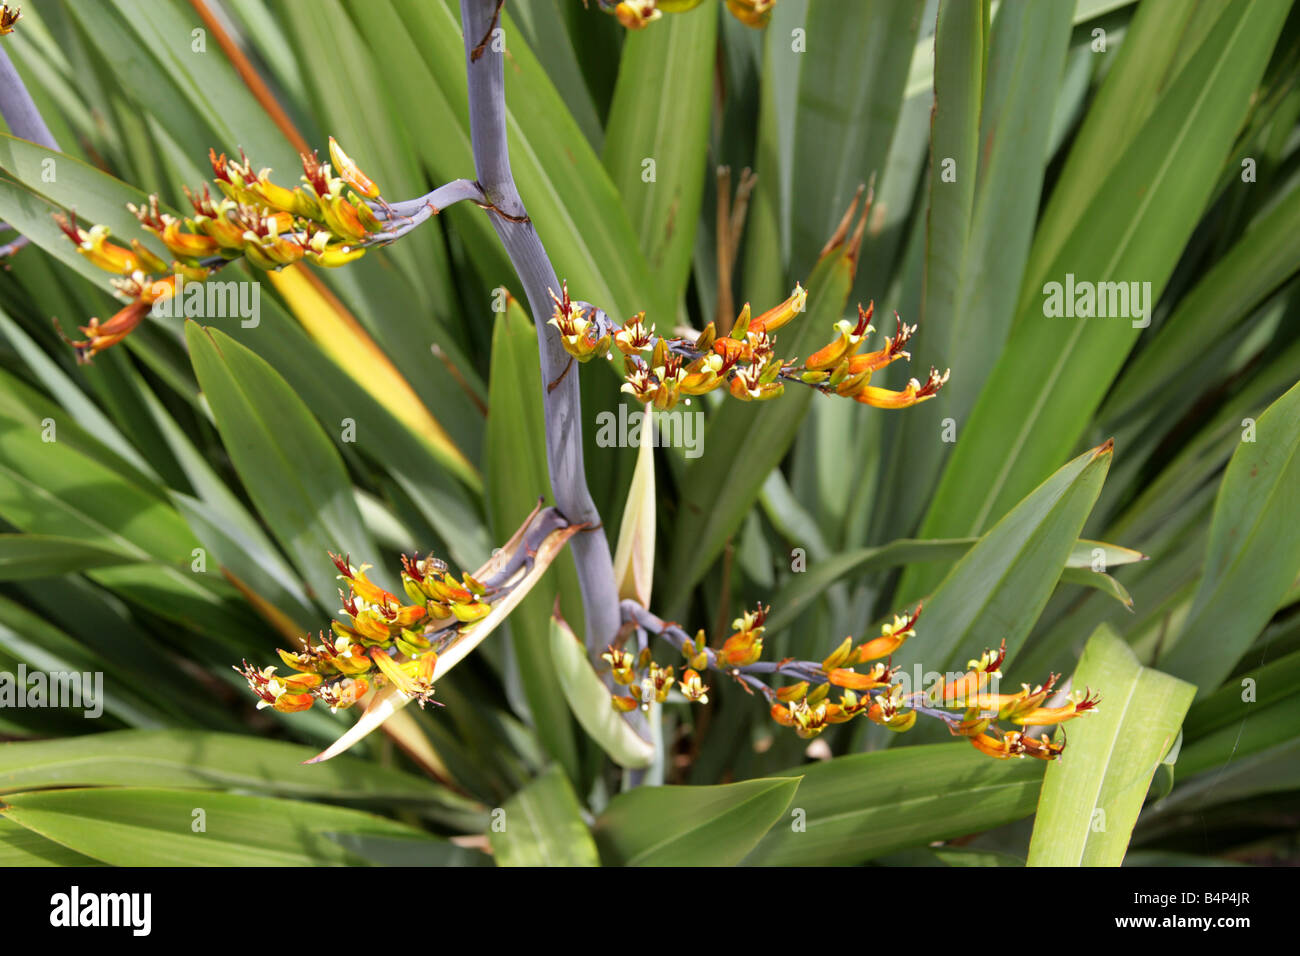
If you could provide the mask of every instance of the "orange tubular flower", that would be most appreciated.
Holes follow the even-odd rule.
[[[1027,755],[1035,758],[1049,761],[1059,758],[1064,750],[1064,743],[1057,744],[1050,741],[1045,734],[1036,739],[1025,735],[1020,738],[1020,743]]]
[[[947,684],[942,677],[929,691],[927,695],[932,702],[941,702],[942,706],[965,706],[965,702],[980,692],[991,676],[1001,677],[999,668],[1005,659],[1005,639],[997,652],[988,651],[978,660],[969,661],[967,666],[972,669],[953,683]]]
[[[704,685],[698,672],[693,669],[687,669],[679,683],[679,687],[683,695],[690,701],[704,704],[708,704],[708,686]]]
[[[811,354],[805,363],[807,369],[814,372],[827,371],[836,367],[847,358],[851,357],[861,345],[867,335],[875,329],[869,324],[874,307],[872,302],[865,311],[859,305],[859,317],[856,324],[851,324],[846,320],[842,320],[835,325],[840,338]]]
[[[116,313],[106,322],[101,323],[97,317],[92,317],[87,324],[78,328],[85,337],[85,341],[75,342],[65,339],[76,351],[76,358],[79,363],[85,364],[96,354],[120,342],[141,323],[152,307],[141,299],[129,304]]]
[[[980,693],[970,700],[962,702],[979,711],[994,711],[998,720],[1012,719],[1037,709],[1050,694],[1059,675],[1052,674],[1046,684],[1033,688],[1026,684],[1022,684],[1022,690],[1018,693],[1009,695]]]
[[[758,29],[766,27],[771,18],[772,12],[775,6],[776,0],[726,0],[726,4],[729,11],[733,16],[745,25]]]
[[[889,669],[882,663],[878,663],[867,673],[859,673],[851,669],[837,668],[827,672],[827,678],[830,683],[836,686],[858,691],[877,689],[889,686]]]
[[[731,627],[737,632],[727,639],[717,657],[720,664],[735,667],[742,667],[754,663],[760,658],[763,644],[762,637],[764,630],[763,625],[770,608],[760,605],[753,611],[744,613],[742,617],[734,620]]]
[[[1009,718],[1012,722],[1022,726],[1056,725],[1091,711],[1095,711],[1100,698],[1086,691],[1076,696],[1068,705],[1054,708],[1036,708],[1031,710],[1019,712]]]
[[[1026,751],[1022,736],[1019,732],[1007,732],[1000,738],[984,733],[977,734],[967,738],[976,749],[989,756],[999,759],[1008,759],[1014,756],[1018,757],[1024,755]]]
[[[785,325],[806,309],[807,293],[798,282],[794,291],[786,301],[770,309],[751,321],[748,326],[749,331],[760,332],[773,332]]]
[[[866,387],[854,397],[856,401],[879,408],[890,409],[906,408],[932,398],[948,380],[950,372],[946,371],[941,374],[933,367],[924,386],[915,379],[911,380],[903,391],[895,391],[874,387]]]
[[[108,227],[96,224],[88,231],[77,226],[74,213],[71,218],[56,213],[54,219],[64,233],[74,242],[78,253],[99,269],[121,276],[129,276],[141,270],[141,263],[136,253],[131,250],[107,241],[110,234]]]
[[[855,650],[850,659],[852,663],[861,663],[892,655],[907,639],[915,635],[914,627],[921,613],[923,604],[919,603],[909,619],[896,615],[891,622],[887,622],[881,626],[881,636],[859,645]]]
[[[850,361],[850,373],[854,374],[878,371],[900,358],[911,360],[910,354],[903,348],[917,329],[917,325],[907,326],[896,314],[896,333],[882,349],[854,356]]]
[[[343,178],[331,176],[330,165],[320,163],[314,155],[303,155],[303,185],[289,189],[271,182],[268,168],[255,173],[243,152],[237,160],[209,150],[214,181],[225,197],[217,201],[206,184],[198,191],[184,190],[194,213],[181,219],[160,210],[159,197],[152,195],[146,205],[127,204],[144,229],[159,239],[175,259],[170,265],[135,239],[129,249],[107,241],[109,230],[102,225],[80,230],[74,218],[55,215],[62,230],[88,260],[101,269],[147,284],[162,273],[180,274],[199,283],[228,260],[243,257],[249,264],[264,270],[278,270],[309,257],[316,264],[333,267],[353,260],[366,252],[366,247],[384,241],[383,226],[365,200],[381,201],[376,185],[331,141],[331,147]],[[103,335],[103,326],[92,323],[98,332],[90,341],[74,343],[81,361],[124,338],[126,334]],[[128,325],[133,315],[123,316],[117,327]]]
[[[367,177],[343,151],[332,135],[329,139],[329,153],[335,170],[341,179],[345,182],[361,197],[372,200],[378,199],[381,191],[377,185]]]

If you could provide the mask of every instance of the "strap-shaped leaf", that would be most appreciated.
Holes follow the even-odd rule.
[[[773,826],[778,826],[800,785],[799,776],[757,779],[717,786],[670,786],[637,788],[615,797],[596,823],[595,834],[604,861],[611,865],[646,866],[724,866],[738,864]]]
[[[612,706],[610,691],[593,670],[584,646],[563,619],[552,617],[549,647],[553,665],[565,699],[582,728],[616,764],[626,768],[643,768],[649,766],[654,756],[654,748],[651,742],[642,738]]]
[[[317,602],[332,602],[338,586],[327,552],[359,556],[378,553],[363,524],[339,453],[300,397],[266,361],[225,334],[188,321],[185,329],[195,371],[232,461],[256,507],[314,591]]]
[[[498,866],[598,866],[600,862],[590,830],[583,819],[581,806],[564,772],[555,766],[507,799],[501,816],[495,815],[488,834]]]
[[[1204,569],[1188,618],[1170,652],[1159,659],[1159,667],[1198,685],[1201,697],[1210,694],[1231,671],[1232,666],[1263,628],[1300,573],[1300,536],[1292,532],[1300,526],[1300,383],[1283,395],[1259,418],[1251,441],[1243,440],[1231,458],[1216,499]]]
[[[795,768],[785,773],[803,775],[798,791],[783,818],[744,861],[750,865],[792,866],[813,865],[854,865],[907,847],[917,847],[1013,822],[1032,813],[1044,767],[1040,761],[991,761],[964,743],[944,743],[853,755]]]
[[[1196,689],[1191,685],[1141,665],[1128,646],[1104,625],[1090,639],[1074,677],[1074,686],[1101,692],[1102,700],[1096,711],[1070,724],[1066,753],[1048,768],[1041,794],[1027,863],[1031,866],[1118,866],[1123,860],[1131,833],[1157,767],[1175,739]]]
[[[336,834],[360,834],[417,840],[424,839],[433,849],[442,843],[406,825],[361,811],[328,805],[224,793],[139,787],[51,790],[6,795],[3,817],[61,845],[114,866],[256,866],[365,865],[368,861],[341,846]]]

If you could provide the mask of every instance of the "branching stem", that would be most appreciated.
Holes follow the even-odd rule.
[[[560,291],[560,283],[518,193],[509,164],[504,93],[503,45],[494,41],[501,4],[496,0],[461,0],[461,12],[465,45],[471,135],[477,181],[484,203],[496,213],[490,218],[523,286],[536,327],[543,383],[554,384],[542,392],[549,474],[556,506],[571,522],[586,524],[592,529],[576,536],[570,542],[582,591],[588,652],[594,656],[613,639],[621,623],[610,548],[585,478],[578,374],[563,375],[570,357],[564,350],[558,334],[547,323],[551,314],[551,291]]]

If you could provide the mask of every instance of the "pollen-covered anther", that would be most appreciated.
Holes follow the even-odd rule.
[[[761,657],[763,642],[762,637],[764,630],[763,624],[770,609],[759,604],[753,612],[746,612],[731,623],[735,633],[729,637],[717,655],[720,666],[743,667],[755,662]]]
[[[703,683],[700,675],[696,670],[688,668],[684,673],[682,678],[678,683],[682,694],[690,701],[702,704],[707,704],[709,700],[708,695],[709,687]]]
[[[646,312],[642,311],[626,322],[614,335],[614,343],[619,350],[626,355],[634,355],[651,348],[655,340],[654,328],[653,324],[647,326],[644,321]]]
[[[277,676],[275,665],[259,670],[255,669],[244,660],[241,667],[233,668],[246,679],[250,688],[259,699],[258,709],[269,707],[281,712],[291,713],[309,709],[314,699],[310,690],[321,681],[318,675],[303,675],[282,679]]]
[[[635,679],[635,659],[630,653],[624,650],[610,646],[601,656],[603,660],[610,664],[613,678],[616,683],[623,685],[630,685]]]
[[[12,10],[6,4],[0,7],[0,36],[8,35],[14,31],[15,25],[21,17],[21,11],[18,7]]]
[[[854,355],[865,339],[875,329],[869,324],[874,306],[874,302],[866,311],[859,306],[859,316],[856,323],[851,323],[847,320],[840,320],[835,327],[838,333],[838,338],[812,354],[805,363],[805,369],[812,372],[827,371],[834,369],[847,359]]]
[[[1000,678],[1001,674],[998,669],[1005,660],[1005,640],[1003,640],[998,651],[987,650],[978,660],[967,661],[968,672],[950,683],[941,676],[926,694],[929,700],[946,707],[967,706],[976,699],[990,678]]]
[[[641,30],[662,16],[662,12],[657,7],[656,0],[620,0],[614,8],[614,15],[623,26],[630,30]]]
[[[620,391],[631,394],[640,405],[652,402],[660,385],[647,364],[638,357],[633,356],[630,362],[630,369],[626,372],[624,384],[620,387]]]
[[[759,401],[768,400],[780,396],[784,390],[784,384],[777,380],[783,368],[779,361],[766,360],[734,369],[730,383],[730,392],[732,396],[745,401]]]
[[[1027,753],[1027,749],[1021,733],[1012,731],[1004,734],[999,738],[986,733],[966,737],[976,749],[989,756],[999,759],[1008,759],[1012,757],[1022,757]]]
[[[562,296],[557,296],[554,290],[548,290],[554,303],[553,315],[548,324],[554,326],[560,334],[562,344],[566,352],[581,362],[585,362],[608,353],[611,342],[610,334],[599,334],[599,325],[587,316],[587,311],[570,299],[566,281],[562,285]]]

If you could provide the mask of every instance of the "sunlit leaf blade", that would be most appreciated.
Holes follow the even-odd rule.
[[[302,264],[276,273],[267,276],[307,331],[340,366],[418,436],[450,471],[473,489],[482,483],[478,472],[452,440],[442,425],[421,401],[391,362],[337,298],[327,292]]]
[[[87,786],[146,786],[198,790],[234,789],[284,797],[395,803],[419,809],[433,817],[474,827],[486,821],[485,807],[426,780],[389,768],[346,757],[317,768],[300,765],[311,752],[307,747],[243,735],[179,730],[137,731],[132,730],[39,742],[0,745],[0,793]]]
[[[936,42],[935,111],[933,116],[924,298],[914,350],[940,368],[953,367],[953,378],[935,399],[915,411],[903,435],[937,435],[951,422],[960,436],[979,392],[995,366],[1010,332],[1017,303],[1007,290],[1019,289],[1032,240],[1048,152],[1048,138],[1070,34],[1070,4],[1002,3],[989,29],[983,3],[941,4]],[[951,444],[946,441],[912,439],[899,442],[892,470],[889,534],[910,533],[922,515]]]
[[[708,142],[718,11],[714,0],[707,0],[690,12],[663,17],[653,30],[638,31],[627,38],[619,62],[619,75],[611,105],[602,160],[621,198],[648,263],[655,299],[641,304],[658,323],[668,323],[685,289],[693,250],[706,169],[703,158]]]
[[[645,866],[722,866],[738,864],[772,827],[779,827],[800,785],[799,777],[769,778],[715,786],[687,787],[683,786],[643,787],[618,795],[596,822],[595,833],[603,861],[608,865]]]
[[[779,866],[824,865],[853,865],[908,847],[918,847],[998,826],[1031,815],[1044,769],[1041,761],[991,761],[964,743],[945,743],[854,755],[806,765],[787,772],[803,776],[790,810],[803,811],[774,826],[744,862],[750,865]]]
[[[614,555],[614,575],[620,598],[637,600],[644,606],[649,606],[653,584],[655,551],[656,519],[653,408],[647,404],[644,411],[637,462],[622,519]]]
[[[1074,232],[1050,261],[1028,269],[1018,318],[1003,354],[962,431],[922,527],[922,537],[965,535],[983,530],[1073,448],[1140,331],[1140,318],[1048,318],[1043,290],[1047,281],[1065,282],[1067,274],[1089,282],[1150,282],[1151,305],[1158,299],[1213,189],[1214,178],[1228,151],[1285,16],[1286,4],[1254,2],[1229,5],[1198,49],[1172,81],[1159,109],[1152,113],[1099,188]],[[903,591],[928,591],[940,572],[923,570],[906,574]],[[1060,181],[1056,189],[1071,189],[1070,181]]]
[[[552,617],[549,648],[554,668],[564,697],[577,720],[587,734],[618,765],[627,768],[642,768],[649,765],[654,755],[654,746],[638,734],[611,705],[611,693],[596,674],[587,656],[585,647],[565,621]]]
[[[772,54],[796,59],[799,75],[795,110],[790,228],[793,279],[814,268],[817,252],[859,186],[882,172],[901,106],[913,41],[920,27],[923,4],[915,0],[872,0],[861,5],[850,18],[835,0],[809,0],[801,28],[802,48],[796,44],[796,36],[776,34],[772,37]],[[780,135],[792,136],[789,126],[779,130]]]
[[[1103,698],[1096,711],[1069,724],[1066,754],[1047,769],[1027,861],[1029,866],[1118,866],[1123,860],[1130,836],[1156,767],[1177,736],[1180,725],[1196,691],[1192,685],[1142,666],[1124,642],[1105,626],[1090,639],[1074,677],[1074,686],[1101,692]]]
[[[565,774],[557,768],[553,768],[511,797],[505,804],[502,825],[490,828],[488,834],[498,866],[598,866],[600,862],[590,831],[582,817],[582,809]]]
[[[1048,599],[1067,562],[1079,532],[1099,492],[1110,463],[1112,449],[1107,443],[1075,459],[1060,469],[992,528],[955,566],[926,602],[917,637],[906,642],[893,657],[893,663],[908,672],[918,663],[938,672],[959,670],[964,663],[1005,640],[1008,656],[1012,660]]]
[[[767,620],[767,626],[775,632],[797,620],[800,611],[836,582],[862,571],[935,561],[957,561],[979,542],[979,537],[941,540],[900,539],[881,546],[844,552],[817,562],[805,571],[793,576],[772,598],[772,613]],[[1065,569],[1092,569],[1099,563],[1102,568],[1123,565],[1143,560],[1146,556],[1131,549],[1096,541],[1078,539],[1065,563]],[[1069,579],[1077,583],[1085,580],[1071,575]]]
[[[1199,685],[1202,697],[1212,691],[1231,670],[1234,663],[1277,609],[1280,600],[1300,574],[1300,536],[1278,532],[1282,529],[1300,527],[1300,383],[1279,399],[1258,419],[1252,441],[1243,441],[1233,454],[1216,499],[1204,569],[1192,606],[1172,649],[1157,662],[1162,669]]]
[[[185,330],[196,374],[236,468],[251,497],[278,540],[293,557],[300,573],[310,582],[318,602],[331,602],[337,589],[335,569],[328,559],[329,552],[353,556],[358,563],[377,553],[351,495],[348,476],[336,449],[301,399],[267,362],[223,333],[188,322]]]
[[[101,866],[99,862],[40,835],[0,816],[0,867]]]
[[[1172,387],[1201,356],[1206,340],[1228,334],[1228,328],[1244,320],[1263,299],[1300,268],[1300,249],[1287,239],[1300,233],[1300,188],[1294,188],[1250,229],[1180,302],[1179,309],[1167,319],[1149,345],[1137,354],[1114,386],[1098,416],[1104,421],[1118,422]]]
[[[326,831],[322,834],[352,854],[374,865],[409,867],[487,867],[492,865],[492,858],[483,852],[458,845],[446,840],[431,840],[426,835],[401,837],[352,833],[339,833]]]
[[[366,861],[343,848],[330,834],[343,833],[421,839],[419,830],[357,810],[312,803],[220,793],[140,787],[117,788],[52,790],[9,794],[4,798],[3,817],[53,841],[107,864],[118,866],[254,866],[364,865]]]
[[[0,534],[0,581],[5,581],[61,575],[90,568],[137,562],[140,556],[87,543],[76,538],[46,535],[22,535]]]

